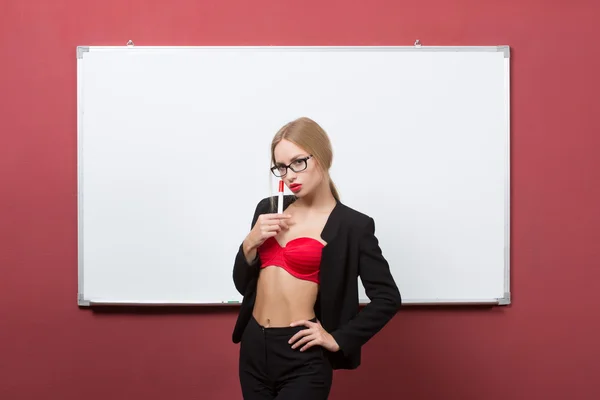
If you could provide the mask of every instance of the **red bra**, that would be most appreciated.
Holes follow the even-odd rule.
[[[270,237],[257,249],[261,259],[261,268],[272,266],[276,266],[282,268],[296,278],[319,283],[319,273],[322,250],[324,245],[316,239],[305,237],[300,237],[289,241],[285,247],[282,247],[274,237]]]

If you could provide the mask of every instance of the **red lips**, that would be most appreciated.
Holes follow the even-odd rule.
[[[297,192],[301,189],[302,185],[300,184],[291,184],[289,187],[292,192]]]

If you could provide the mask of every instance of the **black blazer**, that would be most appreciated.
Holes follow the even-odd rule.
[[[333,369],[356,369],[361,363],[361,347],[382,328],[395,315],[401,304],[401,296],[374,234],[375,228],[374,220],[370,217],[346,206],[338,201],[328,219],[322,232],[322,238],[328,244],[323,248],[320,273],[320,286],[315,307],[315,313],[325,330],[334,337],[340,348],[338,352],[325,351]],[[248,265],[243,252],[243,245],[240,245],[233,267],[233,281],[238,291],[243,295],[243,299],[232,337],[234,343],[239,343],[245,328],[252,315],[260,266],[260,258]],[[272,210],[270,198],[262,199],[257,205],[251,225],[251,229],[261,214],[277,211],[277,197]],[[359,311],[358,279],[359,275],[370,302]],[[295,196],[284,196],[284,210],[295,200]]]

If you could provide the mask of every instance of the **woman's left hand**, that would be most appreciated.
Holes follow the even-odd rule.
[[[331,334],[328,333],[322,326],[319,321],[315,322],[304,320],[292,322],[291,326],[305,326],[309,329],[304,329],[293,336],[288,343],[291,344],[293,349],[297,348],[301,345],[300,351],[304,351],[309,348],[315,345],[321,346],[331,352],[336,352],[339,350],[339,346]]]

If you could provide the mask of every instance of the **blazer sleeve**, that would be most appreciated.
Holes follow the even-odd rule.
[[[249,264],[246,260],[243,250],[243,240],[238,249],[238,251],[235,257],[233,271],[233,279],[235,287],[241,295],[245,295],[248,284],[255,278],[258,276],[260,263],[260,258],[258,254],[254,260]],[[266,199],[263,199],[257,204],[250,228],[251,230],[261,214],[264,213],[265,203]]]
[[[346,355],[352,354],[383,328],[395,314],[401,305],[401,295],[392,275],[388,263],[382,254],[378,241],[375,235],[375,221],[369,216],[367,224],[362,233],[360,244],[359,275],[365,289],[366,294],[370,301],[354,318],[331,333],[338,344],[342,352]]]

